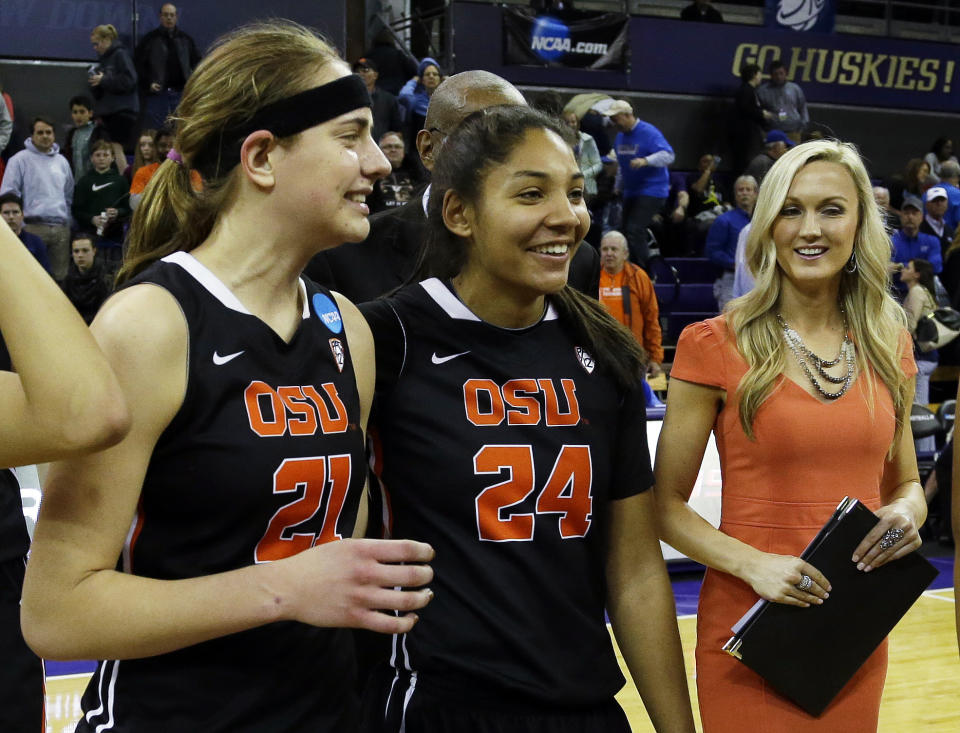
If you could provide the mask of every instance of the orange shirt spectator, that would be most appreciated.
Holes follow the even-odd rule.
[[[600,252],[602,268],[599,281],[599,300],[612,316],[629,328],[647,352],[650,360],[649,371],[652,376],[661,373],[660,365],[663,361],[662,334],[659,322],[659,310],[653,284],[643,269],[627,261],[628,252],[626,239],[620,232],[612,231],[602,236]]]

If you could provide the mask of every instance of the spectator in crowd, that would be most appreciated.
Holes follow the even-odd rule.
[[[130,187],[130,204],[131,210],[136,210],[140,203],[147,185],[166,158],[173,145],[174,136],[172,131],[162,127],[154,135],[154,146],[156,150],[156,161],[145,165],[138,169],[134,175]],[[195,191],[202,191],[202,180],[199,173],[191,168],[190,175],[192,184]]]
[[[13,121],[7,106],[0,101],[0,152],[5,150],[11,138],[13,130]],[[2,178],[2,168],[0,168],[0,178]]]
[[[669,179],[668,166],[675,160],[674,151],[660,131],[652,125],[636,118],[632,106],[625,100],[617,100],[609,105],[605,113],[619,130],[614,143],[618,164],[616,191],[621,192],[623,204],[622,225],[629,244],[631,260],[636,264],[645,265],[649,252],[647,229],[654,215],[658,213],[665,203],[669,192]]]
[[[99,57],[98,63],[88,75],[88,82],[95,100],[94,114],[100,118],[111,140],[120,143],[126,153],[132,153],[134,135],[138,120],[139,104],[137,92],[137,75],[133,61],[124,45],[118,40],[118,33],[114,25],[98,25],[92,31],[90,41]]]
[[[925,215],[920,227],[920,232],[934,236],[940,241],[941,253],[945,253],[953,240],[953,230],[947,226],[944,218],[948,208],[948,199],[945,187],[937,185],[928,189],[924,194],[925,210]]]
[[[312,259],[305,271],[313,280],[341,293],[356,303],[370,301],[394,289],[415,277],[418,258],[427,235],[426,207],[429,201],[429,187],[421,196],[407,204],[372,216],[370,220],[370,235],[362,242],[349,244],[321,252]],[[471,70],[454,75],[444,81],[431,99],[423,129],[417,134],[417,147],[421,163],[429,171],[433,170],[435,156],[449,133],[471,114],[488,107],[500,105],[527,105],[526,100],[514,86],[501,77],[483,70]],[[571,286],[592,296],[596,295],[600,268],[598,253],[592,246],[579,246],[573,256],[568,279]]]
[[[93,116],[94,103],[87,95],[78,95],[70,98],[70,110],[73,126],[67,130],[64,146],[63,154],[71,165],[74,180],[78,180],[91,169],[90,158],[90,146],[97,140],[108,138],[105,128],[94,123]]]
[[[664,356],[657,298],[650,278],[643,269],[628,261],[629,252],[626,237],[618,231],[612,229],[603,235],[600,245],[601,269],[598,294],[600,302],[613,317],[628,328],[645,350],[648,357],[647,372],[651,377],[660,374]]]
[[[925,180],[931,174],[929,163],[920,158],[912,158],[907,163],[901,178],[894,177],[888,187],[891,192],[891,200],[901,206],[904,198],[908,194],[921,199],[926,188]]]
[[[758,195],[758,184],[752,176],[744,175],[735,180],[734,190],[736,207],[718,217],[712,225],[707,235],[705,253],[708,259],[723,271],[714,284],[714,295],[717,301],[719,310],[723,311],[728,301],[732,298],[738,237],[742,229],[749,223]]]
[[[563,111],[562,115],[563,119],[574,132],[578,140],[575,150],[576,157],[584,176],[584,192],[588,205],[597,193],[597,177],[602,171],[603,165],[600,158],[600,154],[593,136],[580,130],[580,123],[575,111]]]
[[[907,286],[907,294],[903,302],[904,311],[907,317],[907,327],[912,337],[916,337],[916,329],[920,319],[934,312],[937,307],[933,269],[930,262],[920,258],[909,260],[900,273],[901,282]],[[930,378],[939,361],[939,354],[936,349],[924,352],[915,345],[914,354],[918,370],[915,383],[914,403],[926,407],[930,400],[929,390]],[[929,436],[915,440],[916,450],[932,454],[936,451],[935,436]]]
[[[439,63],[431,57],[426,57],[418,64],[416,76],[407,81],[400,91],[398,97],[400,103],[405,109],[406,140],[411,146],[415,145],[415,140],[419,130],[424,128],[424,123],[430,99],[442,80]]]
[[[179,103],[185,84],[201,57],[192,38],[178,27],[178,10],[171,2],[160,6],[159,17],[160,25],[145,35],[137,45],[135,51],[136,67],[145,102],[144,125],[150,128],[161,128]]]
[[[23,203],[20,197],[11,191],[0,195],[0,215],[13,232],[49,274],[51,270],[46,247],[42,240],[37,236],[25,230],[23,226]]]
[[[885,227],[889,231],[899,229],[901,225],[899,213],[890,206],[890,193],[888,189],[882,186],[874,186],[873,191],[874,199],[876,203],[880,208],[884,218]]]
[[[924,259],[931,263],[935,274],[939,273],[942,268],[941,246],[939,240],[933,235],[920,231],[924,216],[924,207],[920,199],[906,193],[901,208],[901,230],[894,233],[892,240],[892,261],[904,266],[912,259]]]
[[[952,139],[945,137],[939,137],[933,144],[930,151],[924,157],[924,161],[928,164],[931,174],[937,177],[938,180],[942,180],[941,167],[944,162],[950,161],[954,163],[958,163],[957,157],[953,153],[953,144]]]
[[[124,237],[124,222],[129,218],[131,211],[129,204],[129,185],[126,179],[111,168],[113,157],[111,146],[105,141],[99,141],[93,144],[91,156],[93,170],[78,181],[75,190],[72,207],[74,217],[82,228],[92,227],[96,229],[97,235],[96,245],[109,271],[113,274],[119,268],[122,258],[122,244]]]
[[[730,136],[733,150],[733,171],[739,174],[745,171],[750,160],[758,152],[763,136],[762,130],[773,121],[773,113],[763,109],[756,91],[762,80],[761,68],[757,64],[745,63],[740,70],[741,83],[736,93],[734,101],[734,118]]]
[[[757,93],[763,108],[772,113],[774,118],[771,123],[772,128],[784,131],[794,143],[800,142],[804,128],[809,122],[809,116],[803,91],[796,83],[787,80],[787,68],[782,60],[776,59],[769,66],[770,79],[758,88]]]
[[[132,168],[134,173],[144,166],[154,163],[159,162],[155,140],[157,131],[153,129],[146,129],[141,131],[138,140]]]
[[[400,132],[388,131],[379,140],[380,148],[391,165],[391,171],[389,175],[376,181],[368,202],[371,213],[375,213],[404,205],[413,199],[415,189],[420,182],[418,172],[406,159],[404,142]]]
[[[564,114],[571,111],[575,113],[579,121],[579,127],[581,131],[591,135],[594,139],[601,158],[605,157],[609,154],[612,147],[606,128],[611,124],[605,114],[606,110],[615,100],[607,94],[601,93],[583,93],[574,96],[567,103],[562,110]]]
[[[374,37],[373,46],[364,54],[365,58],[375,63],[378,70],[379,76],[377,83],[380,88],[396,96],[409,78],[417,74],[417,61],[408,50],[399,48],[396,44],[390,29],[385,26]]]
[[[738,235],[735,255],[733,287],[731,293],[732,298],[738,298],[750,291],[755,286],[755,279],[746,261],[746,245],[751,227],[751,222],[743,227]]]
[[[951,306],[956,309],[960,307],[960,230],[958,230],[953,241],[944,256],[942,270],[939,277],[949,297]]]
[[[695,0],[691,4],[683,8],[680,15],[680,19],[686,21],[690,21],[714,23],[723,23],[723,18],[721,13],[711,4],[711,0]]]
[[[942,162],[940,170],[940,186],[946,191],[948,202],[947,212],[944,216],[947,227],[955,231],[960,223],[960,164],[952,160]]]
[[[772,130],[767,133],[764,143],[764,151],[759,154],[751,161],[746,170],[746,174],[752,176],[760,184],[776,160],[780,158],[788,149],[794,145],[793,141],[781,130]]]
[[[561,113],[562,118],[573,131],[578,141],[574,148],[574,152],[581,170],[584,175],[584,198],[591,216],[591,225],[586,238],[593,246],[598,246],[601,232],[600,219],[600,212],[597,206],[597,200],[598,188],[597,179],[603,172],[603,164],[594,137],[580,129],[579,119],[573,110],[564,109]]]
[[[689,195],[689,201],[686,212],[689,222],[687,229],[689,239],[688,248],[694,251],[702,251],[707,233],[716,218],[730,207],[724,203],[724,195],[715,174],[720,162],[720,158],[711,154],[703,154],[698,161],[698,170],[687,175],[686,180],[686,190]]]
[[[373,138],[379,141],[386,132],[393,131],[398,132],[402,131],[403,125],[399,103],[396,96],[378,86],[379,71],[375,61],[365,57],[357,60],[353,66],[353,71],[361,77],[366,85],[371,97],[374,122],[373,133]]]
[[[103,303],[113,290],[111,277],[106,271],[102,258],[96,256],[93,236],[82,231],[75,236],[71,245],[72,261],[62,285],[64,293],[80,314],[84,321],[89,325]]]
[[[69,163],[58,151],[52,119],[37,116],[32,122],[30,139],[25,142],[25,148],[10,159],[0,189],[0,194],[13,192],[23,201],[24,227],[27,231],[38,236],[46,245],[52,276],[59,281],[65,276],[69,261],[70,209],[73,199],[74,181]]]

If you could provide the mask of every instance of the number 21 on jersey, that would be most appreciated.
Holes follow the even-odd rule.
[[[528,541],[534,539],[535,513],[511,513],[509,509],[523,502],[536,489],[533,450],[531,445],[484,445],[473,458],[475,474],[501,474],[506,470],[508,479],[482,490],[476,499],[476,516],[479,539],[485,541]],[[592,502],[592,465],[589,445],[563,445],[550,474],[536,500],[535,514],[557,514],[560,536],[565,539],[585,536],[591,524]]]
[[[288,557],[317,545],[341,538],[337,525],[350,484],[351,474],[351,455],[335,455],[314,457],[285,459],[274,474],[273,494],[303,492],[301,496],[279,508],[270,520],[266,532],[255,548],[255,561],[259,563],[273,561]],[[325,495],[327,500],[324,515],[318,531],[312,531],[316,527],[295,529],[313,519],[320,511]]]

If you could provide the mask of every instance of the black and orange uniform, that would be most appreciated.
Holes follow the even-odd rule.
[[[219,279],[188,253],[178,252],[149,267],[131,282],[152,283],[169,291],[181,306],[189,331],[187,386],[182,405],[156,443],[145,477],[137,510],[119,561],[124,571],[151,578],[176,579],[212,574],[287,557],[319,544],[351,536],[365,477],[364,445],[355,377],[341,316],[329,292],[302,280],[303,319],[289,344],[245,308]],[[352,643],[347,630],[318,628],[296,622],[278,622],[146,659],[101,661],[82,700],[84,716],[76,730],[85,733],[199,731],[344,732],[356,724]]]
[[[0,466],[0,661],[0,726],[0,730],[42,733],[46,727],[44,713],[44,674],[42,662],[25,643],[20,627],[20,602],[30,541],[24,517],[19,483],[13,471]],[[12,371],[12,365],[4,341],[0,336],[0,371]]]
[[[364,731],[489,730],[524,727],[523,719],[592,719],[593,728],[549,727],[553,730],[630,730],[613,696],[624,684],[604,620],[607,513],[609,502],[636,494],[652,486],[642,392],[622,389],[580,344],[550,304],[539,322],[521,330],[502,329],[482,321],[463,304],[448,285],[433,278],[408,287],[388,299],[365,304],[362,309],[373,330],[377,355],[377,389],[371,431],[374,467],[384,492],[389,535],[428,542],[435,548],[433,598],[410,633],[394,638],[389,665],[367,694]]]

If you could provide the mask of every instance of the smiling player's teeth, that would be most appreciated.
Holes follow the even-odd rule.
[[[533,248],[532,251],[545,254],[566,254],[569,248],[569,245],[563,244],[551,244],[549,245],[544,245]]]
[[[825,251],[823,248],[802,248],[797,251],[803,255],[816,255],[820,254]]]
[[[359,193],[357,194],[349,194],[348,196],[349,200],[359,203],[365,203],[365,194]]]

